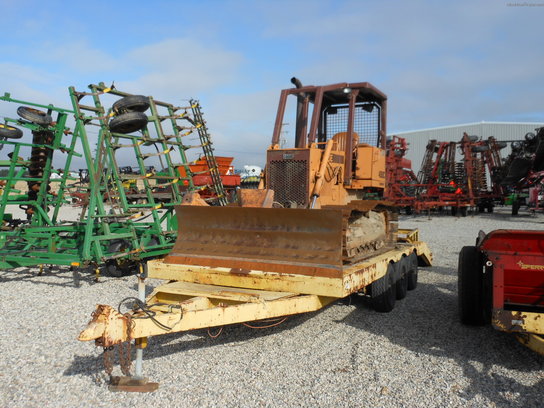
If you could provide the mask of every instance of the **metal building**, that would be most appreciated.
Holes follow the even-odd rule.
[[[460,142],[464,132],[470,135],[475,135],[486,140],[489,136],[493,136],[500,141],[510,141],[523,139],[526,133],[530,132],[534,133],[536,128],[544,126],[544,123],[499,122],[481,122],[439,127],[419,130],[400,132],[391,134],[391,136],[395,135],[405,138],[409,144],[409,149],[407,153],[407,158],[411,160],[414,172],[418,172],[423,158],[428,141],[434,139],[440,141],[449,141]],[[502,157],[506,157],[510,152],[510,145],[502,151]]]

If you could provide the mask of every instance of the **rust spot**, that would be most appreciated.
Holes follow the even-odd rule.
[[[525,323],[525,319],[527,316],[523,314],[519,311],[512,311],[496,310],[494,313],[494,325],[500,330],[510,332],[517,332],[521,331],[523,326]]]

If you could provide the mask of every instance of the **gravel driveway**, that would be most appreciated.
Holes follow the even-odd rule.
[[[205,330],[152,338],[144,354],[144,372],[150,379],[160,382],[160,390],[150,394],[111,393],[103,382],[101,351],[92,345],[75,340],[88,321],[96,303],[118,304],[125,296],[135,296],[135,278],[103,278],[96,284],[89,274],[76,279],[68,269],[55,269],[39,277],[34,270],[0,271],[0,334],[0,407],[189,407],[193,406],[254,407],[316,406],[321,407],[542,407],[544,391],[544,359],[518,343],[513,336],[492,329],[465,327],[459,323],[457,313],[457,257],[461,246],[473,244],[480,228],[487,232],[497,228],[542,229],[544,217],[524,214],[514,218],[501,209],[495,213],[459,218],[440,216],[401,217],[401,228],[417,227],[434,254],[435,266],[420,270],[418,286],[388,314],[378,314],[364,304],[350,304],[348,300],[341,300],[319,312],[291,317],[280,326],[256,331],[241,325],[227,326],[218,338],[212,339]]]

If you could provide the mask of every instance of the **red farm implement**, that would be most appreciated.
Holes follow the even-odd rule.
[[[394,135],[387,143],[386,170],[386,190],[384,196],[387,200],[394,202],[396,206],[404,207],[407,213],[410,214],[415,205],[416,197],[415,193],[416,191],[417,179],[412,169],[411,161],[405,157],[408,149],[408,144],[405,139]]]
[[[516,230],[495,230],[488,234],[481,232],[478,237],[476,245],[463,247],[459,255],[458,276],[459,308],[461,321],[465,324],[474,325],[482,325],[491,323],[494,328],[501,331],[516,333],[521,342],[538,352],[544,355],[544,280],[544,231]]]
[[[204,199],[210,199],[218,195],[213,188],[214,182],[210,169],[210,165],[204,156],[188,164],[190,173],[191,171],[194,186],[198,188],[200,196]],[[236,189],[240,187],[240,175],[235,173],[232,164],[234,157],[229,157],[215,156],[215,160],[217,171],[223,186],[224,192],[227,197],[229,202],[233,200],[236,193]],[[179,171],[182,176],[186,176],[186,171],[184,166],[180,166]]]

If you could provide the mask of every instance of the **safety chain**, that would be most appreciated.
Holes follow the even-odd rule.
[[[127,320],[127,338],[126,342],[119,343],[119,362],[122,373],[126,376],[130,376],[130,372],[132,363],[131,353],[132,331],[134,323],[129,312],[123,315]],[[115,345],[103,347],[103,359],[104,371],[111,380],[113,371],[114,353]],[[94,311],[93,316],[94,318],[95,312]]]
[[[113,370],[113,354],[114,346],[108,346],[110,347],[105,347],[103,348],[103,352],[104,368],[107,375],[111,378],[111,377]]]
[[[130,376],[131,364],[132,364],[131,351],[131,342],[132,340],[131,335],[134,322],[132,320],[130,313],[125,313],[124,316],[127,320],[127,341],[119,344],[119,356],[120,366],[122,373],[126,376]]]

